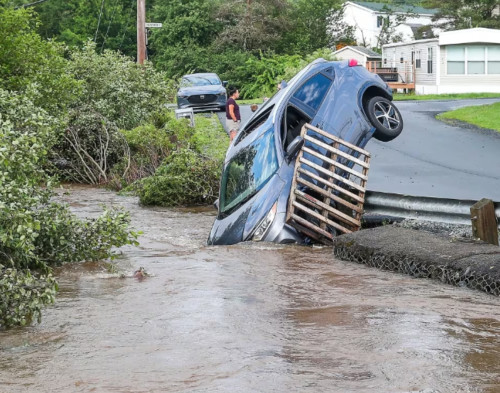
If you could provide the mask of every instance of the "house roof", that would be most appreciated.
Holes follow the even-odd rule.
[[[367,8],[377,12],[386,12],[388,8],[394,12],[405,13],[410,12],[418,14],[422,14],[433,15],[437,13],[439,9],[429,9],[418,6],[414,6],[410,4],[397,4],[379,3],[369,2],[355,1],[351,2],[365,8]]]
[[[447,45],[470,44],[481,43],[500,44],[500,29],[478,28],[472,28],[470,29],[466,29],[442,32],[440,33],[439,38],[435,38],[411,41],[412,42],[399,43],[395,43],[383,45],[383,48],[396,47],[400,46],[413,45],[417,43],[422,43],[434,41],[438,41],[440,46]]]
[[[381,58],[380,54],[369,49],[361,46],[347,46],[333,53],[334,55],[343,51],[350,49],[361,54],[362,55],[366,56],[368,58]]]
[[[471,29],[466,29],[442,32],[439,36],[439,44],[442,45],[465,44],[468,43],[489,43],[500,44],[500,29],[480,28],[469,28]]]

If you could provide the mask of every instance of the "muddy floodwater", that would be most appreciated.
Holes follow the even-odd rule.
[[[125,247],[114,271],[102,263],[70,264],[57,270],[60,288],[56,304],[44,311],[42,323],[32,327],[0,332],[0,392],[220,392],[243,393],[266,392],[372,392],[390,393],[425,392],[500,392],[500,299],[480,292],[443,285],[429,280],[412,278],[334,259],[330,247],[314,248],[268,244],[241,244],[234,246],[205,246],[215,211],[207,208],[193,210],[149,208],[140,207],[135,198],[118,196],[108,191],[88,188],[73,188],[71,194],[62,196],[80,216],[93,216],[100,211],[100,204],[123,206],[131,211],[134,227],[143,231],[140,247]],[[151,276],[140,280],[131,276],[142,265]]]

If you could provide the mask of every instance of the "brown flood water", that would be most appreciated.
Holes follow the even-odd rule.
[[[143,231],[140,248],[126,247],[117,263],[118,269],[129,275],[142,265],[152,276],[140,281],[132,277],[121,278],[106,271],[104,264],[83,263],[65,266],[57,271],[61,289],[55,305],[45,310],[42,323],[28,328],[0,332],[0,392],[300,392],[372,392],[391,393],[500,392],[500,299],[481,293],[335,260],[329,247],[313,248],[260,244],[208,247],[205,242],[214,217],[212,209],[184,210],[139,208],[136,198],[118,196],[110,192],[88,188],[74,188],[72,194],[63,196],[79,215],[91,216],[100,210],[99,203],[125,206],[132,214],[134,227]]]

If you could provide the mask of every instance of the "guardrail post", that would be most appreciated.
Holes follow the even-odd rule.
[[[491,244],[499,246],[498,230],[494,204],[491,200],[483,198],[472,206],[470,209],[473,234],[473,236]]]

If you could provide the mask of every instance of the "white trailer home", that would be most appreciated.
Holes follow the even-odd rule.
[[[409,82],[414,82],[416,94],[472,93],[471,92],[500,92],[500,29],[473,28],[461,30],[442,32],[438,38],[414,41],[406,43],[385,44],[382,49],[382,66],[397,68],[401,78],[405,75]],[[409,67],[414,72],[408,72]]]

